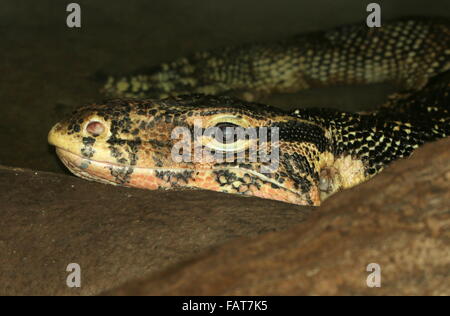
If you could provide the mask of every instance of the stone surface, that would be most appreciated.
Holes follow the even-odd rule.
[[[450,139],[427,145],[417,151],[412,159],[399,161],[379,176],[364,184],[336,195],[328,200],[304,222],[283,232],[275,232],[248,239],[240,239],[212,250],[189,261],[140,281],[131,282],[106,294],[139,295],[325,295],[450,295]],[[378,263],[381,268],[381,288],[368,288],[365,282],[369,274],[365,269],[369,263]]]
[[[314,210],[277,202],[204,191],[161,192],[130,189],[94,183],[63,175],[0,167],[0,295],[43,295],[92,295],[131,282],[107,294],[259,294],[450,294],[450,140],[444,140],[418,150],[412,159],[400,161],[372,180],[353,189],[340,193],[326,201],[323,206]],[[71,262],[80,263],[82,271],[82,289],[66,288],[66,266]],[[366,287],[366,266],[372,262],[380,264],[382,269],[382,288],[372,289]]]
[[[288,204],[203,191],[162,192],[132,189],[99,184],[64,175],[0,167],[0,295],[85,295],[96,294],[127,281],[161,270],[173,264],[194,256],[200,252],[238,237],[258,235],[267,232],[285,229],[304,220],[310,209]],[[80,263],[82,275],[82,289],[69,289],[66,285],[68,263]]]

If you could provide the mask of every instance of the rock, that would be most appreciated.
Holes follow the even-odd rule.
[[[85,181],[71,176],[4,167],[0,167],[0,295],[88,295],[97,294],[131,279],[135,279],[164,269],[174,264],[192,257],[212,247],[242,236],[254,236],[273,231],[284,230],[304,220],[311,210],[288,204],[254,198],[248,198],[204,191],[162,192],[117,187]],[[80,289],[66,287],[66,268],[69,263],[80,263],[82,282]]]
[[[336,195],[328,200],[304,222],[286,231],[268,233],[261,236],[237,240],[211,250],[184,263],[173,266],[169,269],[138,281],[131,282],[104,294],[111,295],[338,295],[450,295],[450,139],[423,146],[411,158],[397,162],[380,175],[364,184]],[[381,287],[368,288],[366,281],[370,273],[365,270],[370,263],[377,263],[381,269]]]

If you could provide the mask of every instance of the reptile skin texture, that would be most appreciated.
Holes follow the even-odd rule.
[[[302,34],[292,38],[275,42],[245,45],[202,52],[129,75],[109,78],[102,90],[114,99],[81,107],[68,118],[55,125],[49,133],[49,139],[63,163],[76,175],[86,179],[112,184],[149,189],[204,189],[277,200],[302,205],[318,205],[330,195],[368,180],[380,172],[393,161],[407,157],[423,143],[446,137],[450,134],[450,21],[437,18],[406,18],[385,23],[381,28],[369,28],[362,24],[339,27],[331,30]],[[326,109],[300,109],[288,112],[252,101],[263,95],[290,92],[318,87],[367,84],[389,81],[401,89],[375,111],[368,113],[355,113]],[[213,126],[224,130],[228,127],[252,128],[256,136],[231,139],[232,147],[213,141],[212,135],[196,134],[199,125],[202,132]],[[265,147],[271,159],[250,159],[255,144],[260,148]],[[174,159],[173,150],[180,146],[184,156],[192,159]],[[213,160],[214,155],[223,151],[229,154],[225,160]],[[188,131],[188,135],[174,134],[178,127]],[[203,159],[193,159],[199,151]],[[269,165],[277,166],[268,171]],[[266,131],[270,137],[262,136]]]

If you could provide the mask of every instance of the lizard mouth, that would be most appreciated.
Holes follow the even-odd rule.
[[[59,158],[68,169],[75,175],[79,177],[87,180],[101,182],[114,185],[118,184],[105,178],[101,176],[111,168],[115,167],[119,167],[119,165],[105,162],[96,161],[82,157],[60,147],[56,147],[56,153]],[[97,165],[97,168],[96,168],[92,168],[93,163]],[[93,169],[97,170],[99,172],[92,173]],[[100,170],[98,167],[103,167]]]
[[[56,153],[66,167],[75,175],[83,179],[108,184],[154,190],[161,189],[167,190],[172,189],[202,189],[220,192],[238,194],[246,196],[252,196],[295,204],[302,205],[316,206],[320,205],[320,193],[316,187],[311,188],[309,194],[303,195],[275,183],[271,180],[249,170],[239,168],[209,169],[200,170],[168,168],[147,168],[123,165],[109,162],[102,162],[83,157],[56,146]]]

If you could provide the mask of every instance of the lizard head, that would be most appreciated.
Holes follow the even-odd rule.
[[[258,104],[245,102],[227,97],[214,97],[197,95],[161,100],[112,100],[79,108],[67,119],[56,124],[49,133],[49,143],[55,147],[58,156],[71,172],[82,178],[111,184],[150,189],[195,188],[260,197],[304,205],[320,205],[319,179],[321,155],[326,151],[329,141],[326,130],[317,124],[290,115],[275,108]]]

